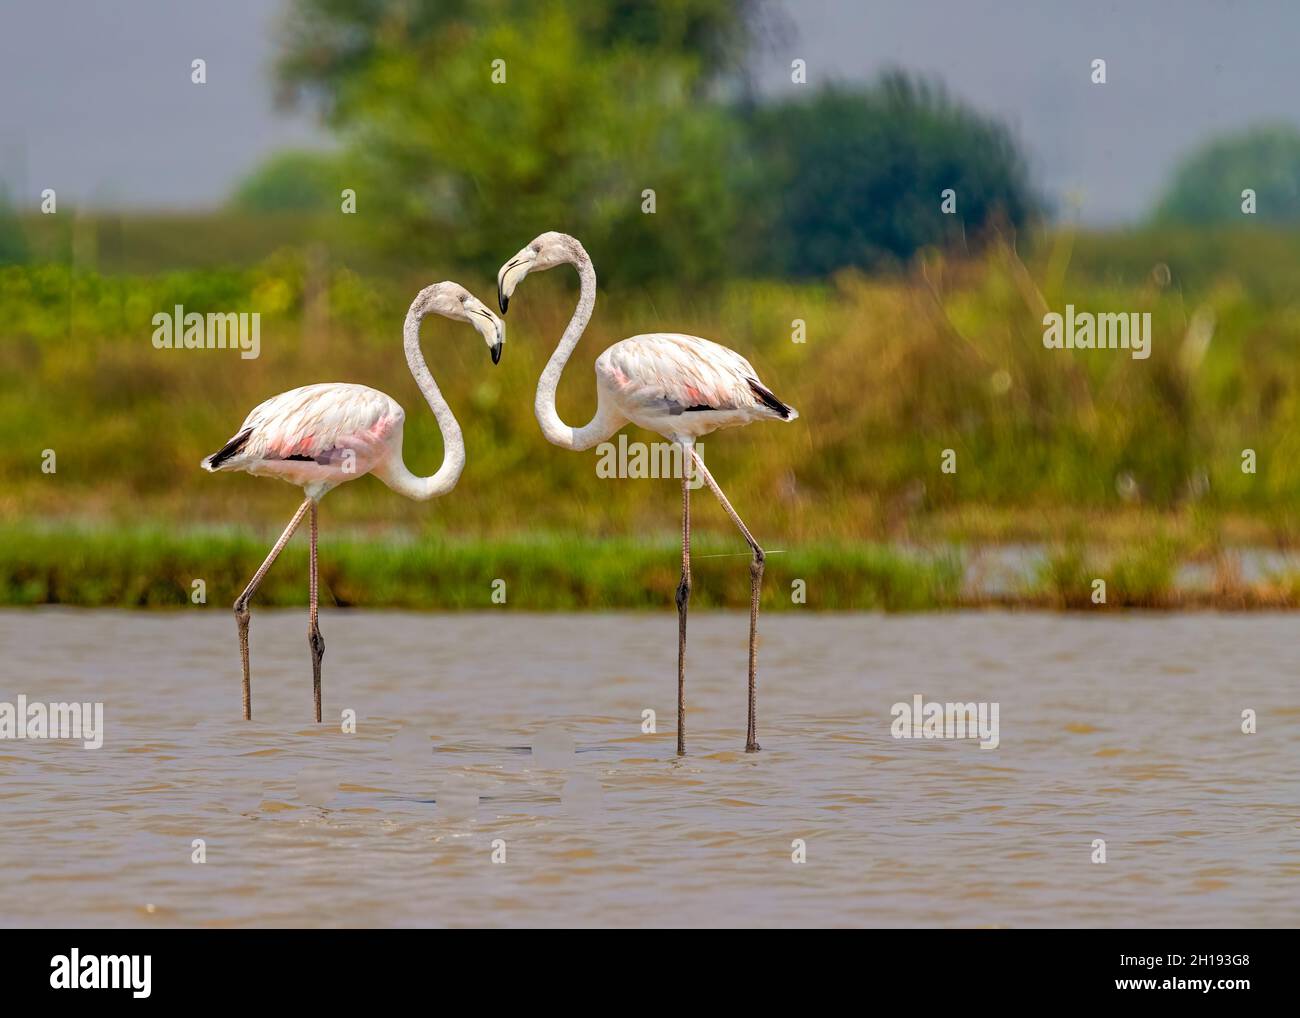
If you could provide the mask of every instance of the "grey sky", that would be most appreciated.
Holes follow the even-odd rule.
[[[1298,121],[1300,5],[1286,0],[1141,0],[1112,4],[1079,0],[781,0],[794,36],[760,54],[754,72],[762,88],[790,90],[789,61],[797,56],[808,61],[810,88],[823,81],[871,78],[889,65],[933,73],[961,98],[1011,123],[1032,159],[1036,178],[1050,195],[1081,194],[1083,220],[1101,224],[1143,215],[1180,154],[1211,134],[1262,121]],[[211,206],[221,201],[238,178],[274,149],[329,141],[305,116],[284,117],[273,110],[268,68],[274,50],[269,28],[280,5],[272,0],[0,0],[0,180],[32,202],[42,187],[57,187],[61,198],[128,207]],[[208,85],[189,85],[190,60],[208,60]],[[1090,61],[1098,56],[1108,62],[1108,84],[1090,83]]]
[[[284,118],[273,110],[269,65],[273,54],[272,23],[280,5],[272,0],[0,0],[0,179],[33,200],[43,187],[54,187],[62,199],[132,207],[180,207],[218,204],[238,178],[276,148],[328,141],[306,117]],[[207,61],[207,85],[190,84],[190,64],[197,57]]]

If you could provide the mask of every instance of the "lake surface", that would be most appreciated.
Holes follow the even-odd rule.
[[[0,701],[102,701],[106,720],[102,749],[67,741],[0,740],[0,924],[116,926],[611,925],[1295,926],[1300,920],[1300,697],[1296,696],[1299,619],[1286,615],[1067,615],[983,612],[913,616],[780,614],[762,620],[758,754],[743,753],[747,616],[697,613],[690,622],[688,757],[674,756],[676,615],[432,615],[334,610],[323,613],[325,725],[313,725],[305,613],[253,610],[253,723],[242,723],[235,624],[226,610],[160,614],[45,609],[0,612]],[[891,737],[891,706],[920,694],[927,700],[999,703],[999,747],[982,750],[974,740],[902,740]],[[1257,734],[1241,733],[1244,709],[1257,711]],[[641,734],[644,710],[657,712],[657,734]],[[342,711],[356,711],[356,733],[342,732]],[[1093,863],[1095,839],[1105,840],[1106,863]],[[807,862],[791,861],[800,838]]]

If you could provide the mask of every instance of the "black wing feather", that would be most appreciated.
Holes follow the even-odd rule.
[[[791,413],[791,408],[779,400],[774,394],[759,383],[756,379],[748,378],[747,382],[752,392],[763,404],[776,413],[783,419],[788,419]]]
[[[252,433],[252,428],[247,428],[235,436],[217,452],[208,457],[203,464],[208,470],[215,470],[239,453],[246,445]]]

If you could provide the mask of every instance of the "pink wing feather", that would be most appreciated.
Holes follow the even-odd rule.
[[[360,458],[370,459],[404,421],[404,413],[399,405],[385,394],[369,387],[348,383],[324,383],[302,387],[274,396],[252,409],[227,448],[203,462],[209,468],[240,469],[258,461],[305,459],[329,463],[335,450],[354,449]]]

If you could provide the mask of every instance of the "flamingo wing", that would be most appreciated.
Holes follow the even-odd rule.
[[[645,411],[673,416],[692,412],[715,411],[741,413],[757,418],[766,417],[794,420],[798,412],[782,402],[760,382],[752,365],[736,351],[702,338],[682,334],[658,333],[631,337],[608,348],[597,361],[597,371],[617,394],[621,404]]]
[[[384,393],[366,386],[344,383],[325,383],[305,386],[274,396],[253,409],[228,444],[202,462],[205,469],[240,469],[260,461],[312,461],[326,466],[339,459],[343,450],[350,449],[359,455],[375,451],[403,423],[404,413],[399,405]]]

